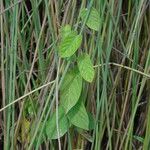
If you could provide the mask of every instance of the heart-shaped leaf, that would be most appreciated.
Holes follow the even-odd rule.
[[[66,113],[76,104],[80,96],[82,88],[82,78],[79,73],[79,72],[76,67],[75,69],[72,70],[67,73],[65,77],[61,87],[60,90],[60,94],[61,104],[62,104],[64,108]]]
[[[69,127],[69,123],[67,118],[65,114],[64,108],[61,106],[58,108],[58,118],[59,134],[59,138],[63,136],[67,131]],[[57,127],[56,122],[56,113],[55,111],[51,118],[47,121],[46,126],[46,133],[48,138],[51,139],[58,139]]]
[[[88,12],[89,11],[86,7],[85,9],[81,10],[81,20],[82,18],[83,22],[88,14],[88,17],[86,21],[86,25],[90,28],[96,31],[100,30],[99,29],[100,23],[100,16],[98,12],[95,8],[91,8],[89,15]]]
[[[74,125],[78,127],[83,129],[88,130],[90,129],[90,126],[89,117],[87,113],[84,105],[82,101],[80,99],[79,102],[69,111],[67,115],[69,119],[70,122]]]
[[[77,32],[75,31],[70,31],[70,26],[65,26],[67,27],[63,27],[62,32],[62,37],[61,41],[59,45],[59,48],[58,52],[60,56],[61,57],[63,58],[72,56],[77,50],[80,46],[82,41],[82,35],[77,35]]]
[[[93,65],[90,59],[90,56],[88,54],[84,53],[85,54],[80,55],[77,60],[78,67],[81,75],[86,81],[91,82],[92,82],[92,81],[94,77],[94,70]]]

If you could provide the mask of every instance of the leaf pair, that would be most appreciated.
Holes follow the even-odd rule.
[[[80,56],[79,56],[77,60],[78,66],[78,68],[75,68],[68,72],[65,77],[61,87],[60,90],[60,96],[61,102],[63,106],[65,109],[66,113],[77,103],[81,94],[82,88],[82,77],[87,81],[91,83],[94,77],[94,71],[92,63],[88,54],[84,54]]]
[[[63,58],[70,57],[75,53],[80,46],[82,41],[82,35],[80,34],[78,35],[76,31],[72,31],[71,28],[71,26],[67,25],[61,29],[61,41],[60,43],[58,52],[60,56],[61,57]],[[82,9],[81,14],[81,18],[83,22],[85,21],[87,22],[85,22],[88,27],[96,31],[100,30],[99,29],[100,24],[101,20],[100,22],[100,16],[98,12],[95,8],[91,8],[90,13],[88,9]],[[87,19],[87,20],[84,19],[88,18]]]
[[[76,126],[77,127],[82,128],[80,129],[90,130],[94,128],[94,120],[92,116],[87,113],[84,105],[82,101],[80,100],[68,113],[66,116],[63,106],[59,106],[58,113],[58,118],[59,134],[59,138],[63,136],[68,130],[71,124]],[[46,124],[46,133],[48,138],[51,139],[57,139],[58,137],[56,121],[56,112],[52,115],[51,119],[48,120]]]
[[[59,50],[58,52],[60,56],[60,57],[64,58],[67,57],[71,57],[77,50],[80,46],[82,41],[82,37],[81,35],[77,35],[77,32],[72,30],[70,25],[67,25],[61,28],[61,41],[59,46]],[[94,71],[92,63],[89,55],[85,53],[78,57],[77,61],[79,70],[81,75],[86,81],[91,82],[93,82],[92,81],[94,77]],[[80,16],[84,17],[86,15],[87,11],[85,10],[83,10],[81,14],[83,14]],[[75,75],[68,75],[70,80],[71,80],[71,76],[73,77]],[[91,13],[93,13],[96,11],[93,9],[92,8]],[[90,16],[87,22],[88,23],[91,17]],[[68,81],[69,84],[70,81]],[[64,83],[68,84],[67,83],[67,82]],[[78,86],[77,83],[76,86]],[[77,80],[72,80],[75,81]],[[74,74],[73,72],[72,74]],[[81,82],[80,80],[79,82]],[[68,92],[70,92],[69,90]]]

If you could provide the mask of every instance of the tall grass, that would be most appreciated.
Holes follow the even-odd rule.
[[[100,150],[98,149],[120,150],[141,149],[146,150],[150,150],[150,106],[149,102],[150,98],[150,81],[150,34],[150,0],[130,0],[126,1],[120,0],[61,0],[31,0],[21,1],[15,0],[11,1],[5,0],[0,0],[0,59],[1,63],[0,76],[0,81],[1,85],[0,90],[0,149],[10,150],[25,149],[87,149]],[[60,28],[67,24],[71,25],[73,29],[83,35],[82,47],[78,50],[78,55],[82,52],[87,52],[90,56],[94,65],[95,75],[93,82],[89,84],[84,81],[83,86],[82,98],[87,110],[93,114],[96,123],[93,131],[89,131],[80,130],[74,127],[70,128],[65,135],[57,140],[49,140],[46,138],[41,142],[46,122],[56,108],[56,111],[60,102],[59,95],[59,90],[68,69],[74,65],[71,60],[67,61],[59,58],[57,53],[60,36]],[[87,17],[83,23],[80,16],[82,8],[88,8],[89,14],[92,7],[96,8],[100,15],[99,32],[89,29],[86,25]]]

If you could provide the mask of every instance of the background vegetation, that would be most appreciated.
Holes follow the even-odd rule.
[[[150,93],[150,81],[150,1],[148,0],[0,0],[0,59],[1,63],[0,74],[0,145],[1,149],[9,150],[32,149],[93,149],[97,150],[101,149],[118,150],[126,150],[137,149],[150,150]],[[77,93],[81,87],[82,91],[79,95],[84,108],[81,112],[82,116],[77,114],[76,109],[80,102],[68,108],[69,110],[73,107],[70,117],[63,111],[58,111],[58,108],[62,102],[61,97],[66,95],[61,94],[61,87],[65,85],[62,91],[66,91],[70,88],[67,83],[74,83],[71,78],[67,73],[78,65],[80,71],[79,63],[76,62],[78,56],[82,55],[82,53],[87,53],[91,60],[87,61],[89,65],[85,71],[81,73],[82,77],[88,81],[82,80],[81,86],[72,86]],[[82,36],[82,42],[75,49],[76,53],[68,58],[63,58],[58,54],[59,50],[62,45],[62,40],[70,27],[66,28],[65,34],[61,32],[66,25],[70,25],[72,32],[76,32],[75,35]],[[91,74],[88,77],[84,76],[89,67],[92,71],[92,63],[94,70],[94,80]],[[64,131],[63,137],[59,135],[59,127]],[[93,8],[97,12],[91,16]],[[73,47],[78,43],[74,43],[69,47]],[[86,125],[92,123],[92,128]],[[71,124],[65,123],[69,120]],[[59,117],[64,120],[59,121]],[[86,113],[89,117],[87,120]],[[80,57],[80,60],[84,59]]]

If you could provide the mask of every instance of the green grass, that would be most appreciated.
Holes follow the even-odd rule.
[[[47,149],[64,149],[119,150],[128,150],[137,149],[150,150],[150,107],[149,103],[150,97],[149,93],[150,87],[149,81],[150,77],[150,4],[149,0],[130,0],[126,1],[120,0],[94,0],[89,1],[87,0],[32,0],[27,2],[15,0],[12,1],[0,0],[0,59],[1,63],[0,74],[0,141],[0,147],[5,150],[14,149]],[[73,97],[78,94],[72,93],[72,100],[82,101],[88,113],[85,112],[83,108],[77,111],[78,107],[72,103],[66,107],[66,103],[63,97],[67,97],[65,92],[69,89],[73,89],[77,93],[79,86],[68,87],[72,84],[79,82],[78,80],[73,82],[77,76],[78,73],[83,77],[80,98]],[[69,43],[62,44],[64,37],[61,32],[62,28],[66,25],[71,25],[70,40],[74,42],[76,35],[82,36],[82,41],[77,48],[72,44],[70,50],[74,49],[74,56],[70,53],[66,55],[61,50],[64,45],[70,47]],[[59,119],[59,109],[62,104],[64,106],[65,114],[70,123],[64,135],[55,139],[51,139],[53,135],[45,129],[54,122],[57,135],[61,134]],[[72,82],[68,82],[72,76],[67,73],[78,66],[79,72],[74,75]],[[74,110],[74,114],[79,113],[79,115],[75,115],[78,119],[69,118],[67,113]],[[83,66],[81,58],[82,53],[88,54],[84,61],[88,63]],[[84,121],[90,124],[94,122],[94,128],[89,130]],[[97,11],[95,17],[89,20],[94,7]],[[88,120],[87,116],[90,112],[95,121],[92,121],[92,117]],[[94,80],[91,72],[93,63],[94,71]],[[82,13],[84,8],[87,8],[86,15]],[[57,117],[53,120],[51,119],[55,112]],[[80,56],[80,62],[78,61]]]

